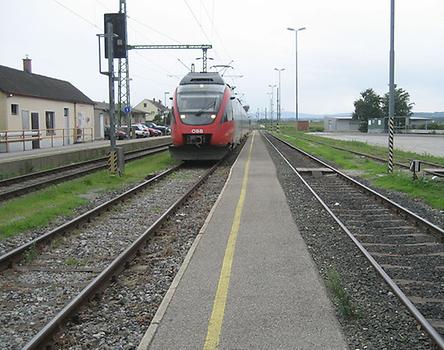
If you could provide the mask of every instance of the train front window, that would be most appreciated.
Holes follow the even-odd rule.
[[[222,95],[213,93],[211,94],[189,94],[179,94],[178,103],[178,108],[181,120],[184,124],[195,125],[200,125],[209,124],[213,122],[220,106]]]

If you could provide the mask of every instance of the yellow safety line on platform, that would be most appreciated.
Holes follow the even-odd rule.
[[[245,200],[250,162],[254,139],[254,132],[252,139],[247,160],[246,161],[240,195],[236,208],[233,222],[227,244],[217,289],[212,312],[209,322],[207,334],[204,346],[204,350],[210,350],[217,349],[219,345],[221,331],[224,315],[230,279],[235,247],[240,225],[241,216]]]

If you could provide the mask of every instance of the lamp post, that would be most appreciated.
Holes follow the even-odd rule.
[[[167,104],[167,97],[165,97],[171,93],[167,92],[164,92],[164,104],[165,108],[164,115],[164,123],[163,123],[166,127],[166,114],[168,109]]]
[[[277,69],[279,68],[274,68],[278,73],[279,79],[278,77],[278,82],[277,101],[277,125],[279,128],[279,124],[281,120],[281,79],[281,72],[285,70],[285,68]]]
[[[287,30],[292,31],[295,33],[295,103],[296,123],[296,129],[298,125],[298,32],[306,29],[307,28],[303,27],[297,29],[288,27]]]

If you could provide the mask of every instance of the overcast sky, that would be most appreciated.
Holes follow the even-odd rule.
[[[299,73],[299,113],[327,114],[353,111],[353,102],[364,89],[373,88],[381,95],[388,90],[389,34],[390,0],[215,0],[127,0],[129,44],[212,44],[214,49],[209,51],[209,56],[215,59],[208,64],[226,64],[233,60],[233,68],[227,74],[244,77],[227,79],[230,84],[236,85],[253,112],[269,106],[269,84],[277,84],[278,74],[273,68],[286,68],[282,75],[282,110],[294,112],[294,78],[295,74],[294,33],[287,31],[287,27],[307,27],[298,35]],[[0,64],[22,70],[22,60],[27,54],[32,60],[33,72],[69,81],[92,99],[100,101],[107,100],[107,78],[98,73],[98,49],[96,33],[103,32],[103,13],[118,11],[119,0],[0,0],[1,7],[0,22],[1,41]],[[396,0],[396,35],[395,40],[396,62],[395,83],[410,93],[415,112],[444,111],[444,0]],[[177,59],[189,66],[193,61],[200,68],[200,51],[171,50],[165,51],[130,51],[131,97],[133,106],[145,98],[163,99],[166,91],[172,93],[186,69]]]

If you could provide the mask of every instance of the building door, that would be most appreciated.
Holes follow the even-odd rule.
[[[37,131],[37,134],[32,136],[37,138],[36,139],[32,141],[32,149],[36,149],[40,148],[39,131],[39,114],[37,113],[31,113],[31,127],[33,131]]]
[[[25,130],[29,130],[30,128],[30,124],[29,111],[22,110],[21,114],[22,116],[22,129]]]
[[[100,139],[104,139],[104,117],[103,113],[100,113],[99,116],[100,132]]]

